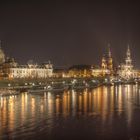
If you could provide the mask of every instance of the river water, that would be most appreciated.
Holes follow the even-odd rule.
[[[137,85],[120,85],[118,86],[104,86],[100,87],[90,90],[84,89],[86,90],[76,91],[72,90],[61,93],[37,93],[31,94],[27,93],[23,93],[19,95],[3,97],[0,98],[0,140],[7,139],[38,139],[57,140],[61,139],[72,140],[86,140],[90,139],[99,140],[138,140],[140,139],[140,87]]]

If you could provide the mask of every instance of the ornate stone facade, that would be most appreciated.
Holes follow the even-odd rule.
[[[5,55],[1,47],[1,40],[0,43],[0,64],[3,64],[5,61]]]
[[[118,75],[120,78],[126,79],[137,78],[138,76],[138,71],[134,69],[133,68],[131,56],[131,54],[130,49],[128,44],[127,52],[126,53],[125,64],[123,64],[119,66]]]
[[[40,64],[40,65],[32,63],[28,63],[27,65],[20,65],[17,63],[16,62],[13,58],[5,58],[5,54],[4,54],[2,49],[0,49],[0,74],[1,78],[15,79],[18,78],[43,78],[52,77],[53,75],[53,66],[50,62],[49,60],[49,62]]]
[[[110,45],[109,47],[107,56],[103,56],[101,62],[101,67],[97,68],[92,67],[91,70],[92,76],[97,77],[108,75],[112,75],[113,73],[113,61],[110,49]]]

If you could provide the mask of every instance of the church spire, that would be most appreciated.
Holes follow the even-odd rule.
[[[127,52],[126,53],[126,57],[129,58],[131,57],[131,54],[129,44],[128,45]]]
[[[108,45],[108,57],[111,58],[111,53],[110,46],[110,42]]]
[[[107,67],[107,65],[106,60],[104,54],[102,58],[101,65],[102,69],[106,69]]]
[[[108,52],[107,61],[107,65],[108,69],[112,71],[113,69],[113,61],[110,47],[110,42],[108,45]]]
[[[2,49],[1,50],[2,42],[0,39],[0,64],[4,63],[5,61],[5,55]]]
[[[126,57],[125,62],[126,60],[126,65],[132,65],[132,62],[130,49],[129,44],[128,45],[126,53]]]

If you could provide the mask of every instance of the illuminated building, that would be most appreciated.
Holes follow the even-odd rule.
[[[68,71],[68,77],[90,77],[91,75],[91,66],[89,65],[75,65],[71,67],[70,67]]]
[[[2,65],[5,61],[5,55],[1,47],[1,39],[0,42],[0,77],[2,77],[3,76]]]
[[[42,65],[33,64],[21,65],[13,66],[9,68],[9,72],[8,74],[9,78],[43,78],[52,77],[53,73],[53,70],[52,65],[49,61],[48,63],[40,64]]]
[[[3,64],[5,61],[5,55],[2,49],[1,50],[1,45],[0,47],[0,64]]]
[[[126,79],[136,78],[138,75],[138,71],[133,69],[132,61],[131,56],[131,52],[130,51],[129,44],[127,50],[126,55],[125,64],[123,64],[119,67],[118,74],[121,78]]]
[[[91,70],[92,72],[92,76],[97,77],[98,77],[102,76],[100,77],[113,74],[113,60],[111,54],[110,47],[108,53],[107,57],[103,56],[101,62],[101,67],[95,68],[92,66]]]
[[[102,59],[101,68],[103,69],[107,69],[107,63],[105,57],[103,55]]]
[[[107,61],[107,66],[110,71],[113,72],[113,61],[110,48],[109,46],[108,56]]]
[[[28,64],[24,65],[20,65],[16,62],[15,61],[13,58],[5,58],[5,54],[3,52],[1,48],[0,51],[0,74],[1,78],[7,78],[11,79],[20,78],[43,78],[52,77],[53,75],[53,66],[50,62],[49,60],[49,62],[40,64],[40,65],[32,63],[31,60]]]
[[[65,78],[69,77],[68,72],[68,70],[64,68],[55,68],[53,71],[53,77],[58,78]]]

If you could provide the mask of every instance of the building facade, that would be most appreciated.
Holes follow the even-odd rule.
[[[9,68],[9,71],[8,76],[10,79],[17,78],[31,78],[29,79],[36,78],[43,78],[52,77],[53,75],[53,71],[52,64],[50,63],[45,63],[47,64],[36,65],[38,64],[34,64],[30,65],[32,64],[22,65],[18,65],[15,67],[13,66]]]
[[[32,63],[29,63],[25,65],[20,65],[12,58],[6,58],[4,53],[2,49],[0,47],[0,77],[3,78],[13,79],[20,78],[43,78],[52,77],[53,75],[53,66],[49,60],[49,62],[40,64],[40,65]]]
[[[97,68],[94,68],[92,65],[91,72],[93,77],[102,77],[108,75],[112,75],[113,73],[113,61],[110,49],[110,47],[109,47],[107,56],[103,56],[101,62],[101,66]]]
[[[68,75],[66,76],[71,77],[80,77],[78,78],[83,77],[91,77],[91,65],[75,65],[71,67],[70,67],[68,71]]]
[[[138,71],[134,69],[132,63],[131,54],[130,49],[128,44],[127,52],[126,53],[125,64],[120,65],[118,71],[118,75],[120,78],[127,79],[137,78],[138,76]]]

